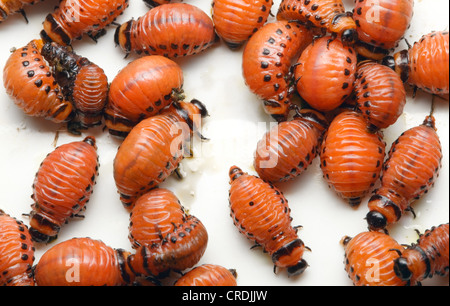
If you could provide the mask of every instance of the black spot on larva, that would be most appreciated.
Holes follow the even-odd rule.
[[[320,7],[319,6],[317,3],[313,5],[312,4],[311,8],[314,12],[316,10]]]
[[[281,29],[277,29],[276,32],[278,35],[282,35],[283,33]]]
[[[344,72],[346,76],[350,75],[350,71],[347,69],[346,68]]]
[[[350,85],[346,82],[344,82],[342,88],[343,89],[347,89],[349,86]]]
[[[265,12],[267,9],[268,8],[264,5],[263,6],[262,4],[261,11]]]
[[[270,50],[266,48],[264,48],[262,54],[265,55],[269,55],[270,54]]]
[[[346,61],[348,62],[346,63],[352,63],[352,61],[350,57],[347,57]]]
[[[31,70],[27,72],[28,77],[33,77],[35,74],[36,73],[32,70]]]
[[[38,88],[42,86],[42,82],[43,83],[41,79],[37,80],[36,80],[34,84],[37,86],[35,87],[39,87]]]
[[[266,67],[267,69],[269,65],[268,62],[262,61],[261,64],[261,68],[265,69]]]
[[[25,61],[22,63],[24,67],[30,66],[29,65],[29,61]]]

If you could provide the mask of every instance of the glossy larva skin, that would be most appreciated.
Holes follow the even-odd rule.
[[[290,209],[286,199],[282,193],[277,188],[257,177],[243,172],[239,167],[232,166],[229,173],[230,179],[229,204],[230,203],[231,216],[235,225],[243,235],[244,235],[250,240],[263,247],[264,251],[270,254],[275,267],[286,268],[289,275],[297,275],[302,273],[307,267],[306,261],[302,258],[305,247],[303,243],[299,238],[296,230],[291,224]]]
[[[223,266],[212,264],[204,264],[191,270],[178,279],[173,286],[237,286],[236,276],[236,271],[227,269]]]
[[[344,265],[349,277],[355,286],[405,286],[407,283],[396,276],[393,268],[395,259],[397,259],[404,248],[388,235],[380,232],[362,232],[352,238],[347,236],[342,238],[341,242],[344,246],[345,254]]]
[[[181,94],[184,79],[182,70],[178,64],[171,60],[165,57],[156,55],[139,58],[131,62],[122,69],[114,78],[110,86],[108,100],[105,111],[105,123],[112,135],[121,136],[125,136],[139,121],[157,114],[164,108],[177,99],[176,94]]]
[[[62,89],[56,81],[49,67],[41,53],[44,44],[42,40],[32,40],[26,46],[16,49],[7,60],[3,72],[3,81],[6,92],[13,100],[16,105],[26,114],[30,116],[41,117],[56,123],[66,122],[72,119],[73,106],[62,93]]]
[[[43,24],[43,29],[41,32],[41,38],[47,42],[55,42],[61,45],[71,45],[73,40],[81,37],[85,34],[91,36],[94,40],[105,33],[105,28],[115,20],[128,6],[128,0],[63,0],[53,13],[48,14]]]
[[[347,13],[341,0],[307,0],[303,1],[293,0],[282,0],[276,16],[278,20],[297,20],[319,28],[325,29],[329,32],[336,36],[345,44],[353,44],[357,37],[356,30],[356,25],[350,14]]]
[[[354,49],[348,46],[344,46],[341,41],[336,39],[332,40],[329,36],[325,36],[317,39],[304,50],[297,62],[295,69],[295,78],[297,91],[304,100],[313,108],[319,111],[330,111],[335,109],[343,103],[352,93],[355,76],[357,61],[357,55]]]
[[[306,110],[304,109],[290,121],[282,122],[275,126],[268,132],[263,137],[258,143],[254,158],[254,167],[260,178],[273,183],[277,182],[290,180],[295,178],[305,171],[319,153],[319,147],[321,143],[323,134],[329,124],[324,117],[319,113],[313,110]]]
[[[364,197],[371,189],[380,176],[385,155],[385,143],[380,132],[374,133],[369,132],[367,128],[367,124],[364,118],[361,114],[354,111],[344,111],[333,119],[324,137],[322,144],[320,155],[320,166],[322,170],[324,179],[337,194],[352,206],[358,206]]]
[[[35,258],[34,256],[35,250],[27,225],[13,217],[0,210],[0,286],[34,286],[35,282],[33,277],[32,268]]]
[[[126,260],[129,254],[121,249],[114,249],[101,241],[89,238],[73,238],[57,244],[52,247],[43,254],[35,268],[35,277],[37,286],[119,286],[131,284],[134,276],[128,268]]]
[[[191,4],[183,3],[169,3],[152,8],[147,13],[136,20],[131,20],[116,29],[115,41],[126,53],[135,52],[139,54],[143,53],[149,55],[160,55],[171,58],[183,57],[199,53],[211,47],[216,41],[216,34],[214,30],[214,25],[210,17],[200,9]]]
[[[433,116],[427,116],[423,123],[402,133],[392,145],[387,158],[383,166],[383,173],[381,177],[381,186],[375,191],[368,203],[369,211],[367,215],[367,220],[370,228],[374,230],[379,229],[384,229],[387,225],[396,223],[406,211],[411,210],[411,204],[430,190],[438,176],[441,167],[442,155],[442,150],[440,141],[435,126],[435,120]]]
[[[32,210],[30,214],[30,232],[34,240],[42,242],[48,242],[55,239],[61,227],[73,216],[83,211],[92,194],[99,167],[96,143],[94,137],[88,136],[82,141],[77,141],[61,145],[48,155],[41,164],[35,178],[33,185],[33,193],[32,198],[35,202],[32,206]]]
[[[313,37],[310,31],[305,27],[298,24],[285,21],[276,21],[278,22],[269,23],[258,30],[249,40],[244,49],[242,65],[244,81],[251,92],[258,96],[263,102],[265,112],[280,122],[286,120],[291,107],[290,96],[295,89],[290,85],[292,77],[290,71],[292,63],[304,48],[311,43]]]
[[[414,0],[378,0],[376,1],[364,0],[362,1],[356,1],[353,11],[353,18],[356,24],[359,42],[357,44],[356,48],[359,53],[364,56],[375,60],[379,60],[391,50],[397,46],[398,42],[402,39],[410,25],[413,16]]]
[[[163,188],[155,188],[141,196],[136,202],[130,214],[129,238],[133,248],[137,248],[142,245],[150,245],[160,243],[164,240],[167,240],[168,235],[175,230],[178,226],[186,221],[186,212],[175,194],[167,189]]]
[[[425,35],[408,50],[409,74],[408,83],[421,89],[431,94],[444,95],[449,93],[449,31],[441,31],[439,32],[433,32]]]
[[[402,113],[406,102],[406,92],[402,81],[398,75],[391,69],[374,61],[365,61],[359,63],[357,69],[354,90],[357,106],[366,120],[368,124],[369,129],[374,131],[380,129],[384,129],[394,124]]]
[[[217,33],[231,49],[237,49],[249,39],[249,37],[265,24],[270,13],[271,8],[273,4],[273,0],[214,0],[212,3],[212,17],[214,24]]]
[[[445,276],[449,274],[449,223],[431,227],[418,237],[417,242],[407,247],[400,258],[395,259],[394,268],[397,275],[398,276],[412,285],[420,285],[420,282],[427,278],[431,278],[435,275]]]
[[[114,159],[114,179],[123,205],[128,209],[132,209],[135,201],[143,194],[156,187],[168,177],[178,166],[180,162],[184,157],[184,146],[190,138],[192,131],[196,130],[195,124],[199,124],[202,108],[197,102],[175,102],[161,114],[147,118],[138,123],[125,138],[120,146]]]

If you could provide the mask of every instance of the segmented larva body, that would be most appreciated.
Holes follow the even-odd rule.
[[[185,3],[169,3],[152,8],[147,13],[136,20],[131,20],[118,27],[115,34],[115,42],[127,53],[133,52],[156,55],[162,55],[171,58],[181,57],[196,54],[205,50],[212,46],[216,41],[216,34],[214,30],[214,25],[210,17],[200,9],[192,5]]]
[[[131,62],[118,73],[113,80],[110,86],[108,102],[105,111],[105,122],[111,134],[117,136],[126,136],[132,128],[136,124],[143,119],[150,117],[158,113],[164,108],[174,101],[182,99],[183,72],[179,65],[173,61],[163,56],[154,55],[152,56],[145,56]]]
[[[64,122],[71,120],[73,108],[71,103],[64,96],[62,92],[62,88],[58,85],[51,71],[49,66],[41,54],[43,44],[42,40],[33,40],[24,47],[15,50],[8,59],[3,70],[3,76],[4,86],[8,95],[13,99],[15,104],[29,116],[42,117],[46,119],[57,123]]]
[[[240,232],[250,240],[263,247],[264,251],[268,252],[271,256],[275,267],[283,268],[287,268],[288,275],[299,275],[306,269],[308,265],[302,257],[305,249],[303,241],[298,237],[296,229],[291,224],[290,210],[287,201],[282,192],[272,185],[255,176],[249,175],[236,166],[232,166],[229,171],[230,183],[229,199],[231,212],[230,216],[233,218],[233,222]]]
[[[320,153],[320,166],[322,170],[324,179],[335,192],[352,206],[358,206],[361,202],[362,198],[368,193],[380,176],[385,155],[385,143],[380,132],[372,133],[367,130],[367,123],[360,113],[352,111],[344,111],[334,118],[325,134]]]
[[[398,118],[403,112],[404,106],[406,103],[406,92],[402,81],[398,75],[391,69],[374,61],[365,61],[359,63],[357,69],[354,90],[357,106],[368,123],[369,129],[374,130],[387,128],[396,122]]]
[[[355,20],[359,40],[355,47],[358,53],[363,56],[371,59],[378,60],[382,59],[388,52],[395,48],[404,35],[410,24],[413,14],[414,0],[378,0],[376,1],[366,0],[355,1],[355,6],[353,10],[353,19]]]
[[[287,21],[276,21],[278,22],[269,23],[260,28],[249,40],[244,49],[242,65],[244,80],[250,91],[257,95],[264,103],[264,108],[267,113],[280,122],[286,120],[291,106],[290,96],[295,89],[290,84],[291,75],[290,70],[292,61],[299,55],[302,50],[312,42],[312,33],[304,27],[296,23],[291,23]]]
[[[134,279],[134,275],[129,269],[127,265],[127,259],[130,254],[122,249],[114,249],[99,240],[95,240],[90,238],[73,238],[57,244],[44,253],[35,267],[35,278],[37,286],[118,286],[131,284]]]
[[[213,0],[212,5],[212,18],[217,33],[231,49],[237,49],[249,39],[249,37],[265,24],[270,13],[270,10],[273,4],[273,0]]]
[[[449,93],[449,31],[430,32],[425,35],[408,50],[397,52],[394,56],[394,63],[390,65],[395,67],[397,73],[401,76],[402,80],[431,94],[444,95]]]
[[[400,135],[392,145],[387,159],[384,164],[381,179],[381,186],[374,193],[368,202],[369,212],[366,218],[370,229],[374,230],[383,229],[390,224],[396,223],[407,210],[412,210],[411,204],[425,194],[433,186],[441,168],[442,150],[439,138],[435,126],[435,120],[433,116],[427,116],[421,125],[411,128]]]
[[[33,193],[32,198],[35,202],[32,206],[32,210],[30,214],[30,233],[34,241],[43,242],[48,242],[55,239],[62,225],[66,223],[69,218],[84,210],[92,192],[98,172],[99,165],[98,160],[97,150],[94,137],[88,136],[82,141],[77,141],[65,144],[58,147],[45,158],[41,164],[37,173],[33,185]]]
[[[160,114],[143,120],[132,129],[119,148],[114,160],[114,177],[117,188],[120,194],[120,198],[125,207],[131,209],[139,196],[154,188],[163,181],[176,169],[183,158],[183,152],[184,146],[189,139],[192,131],[196,130],[199,119],[206,114],[206,108],[198,101],[194,100],[190,103],[182,102],[174,102],[170,107]]]
[[[0,286],[34,286],[35,282],[33,277],[32,268],[35,259],[34,254],[35,250],[27,227],[23,222],[12,217],[0,210]]]
[[[297,90],[300,95],[311,107],[320,111],[330,111],[335,109],[344,102],[347,98],[352,93],[357,63],[357,55],[352,47],[344,46],[340,40],[330,40],[330,37],[325,36],[316,40],[305,49],[298,60],[295,69],[295,77]]]
[[[421,234],[417,242],[407,247],[399,258],[395,259],[394,265],[394,269],[398,277],[405,281],[407,281],[412,285],[420,284],[421,281],[427,278],[431,278],[435,275],[447,276],[449,272],[449,223],[443,224],[425,231],[425,233]]]
[[[197,264],[202,257],[206,249],[208,241],[208,234],[206,229],[201,221],[193,215],[187,215],[183,223],[178,224],[177,228],[168,234],[164,240],[160,243],[148,245],[142,245],[137,248],[135,254],[131,255],[128,262],[131,269],[136,275],[143,276],[152,276],[157,277],[172,270],[177,271],[182,271],[186,269],[191,268]]]
[[[397,277],[394,271],[394,262],[400,255],[404,248],[388,235],[380,232],[362,232],[352,238],[347,236],[342,238],[341,242],[344,247],[345,253],[345,258],[344,265],[349,277],[355,286],[405,286],[406,282]]]
[[[356,25],[350,14],[347,13],[341,0],[282,0],[276,16],[278,20],[286,20],[290,21],[295,20],[301,21],[320,28],[324,28],[335,36],[339,36],[340,40],[345,44],[353,44],[357,38]]]
[[[186,221],[186,213],[178,198],[171,191],[164,188],[155,188],[139,197],[134,206],[130,214],[129,239],[132,244],[133,248],[137,248],[142,245],[152,245],[166,241],[168,236],[176,230],[178,226]]]
[[[186,273],[175,282],[174,286],[237,286],[236,278],[237,276],[236,271],[233,269],[231,270],[219,265],[209,264],[204,264],[193,269]]]
[[[43,40],[47,42],[54,41],[61,45],[71,45],[72,41],[82,37],[85,33],[95,40],[105,33],[105,27],[112,23],[128,6],[128,0],[62,0],[53,13],[48,14],[43,24],[43,29],[40,34]]]
[[[282,122],[275,126],[268,132],[263,137],[258,143],[254,159],[254,166],[256,171],[261,179],[271,182],[277,182],[290,180],[295,178],[305,171],[319,153],[319,147],[321,143],[323,134],[328,126],[328,122],[322,114],[313,110],[303,109],[290,121]]]
[[[44,0],[0,0],[0,23],[3,21],[10,15],[20,12],[23,14],[23,8],[28,5],[32,5]]]
[[[54,71],[56,81],[62,88],[64,96],[71,101],[75,110],[75,117],[71,122],[77,122],[78,127],[85,129],[89,127],[101,124],[103,116],[103,111],[106,104],[108,92],[108,80],[104,70],[84,57],[82,57],[73,52],[70,48],[53,43],[46,43],[42,49],[42,56],[47,60]]]

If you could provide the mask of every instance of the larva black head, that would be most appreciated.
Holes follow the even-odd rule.
[[[238,167],[236,166],[232,166],[229,171],[229,175],[231,183],[233,181],[244,174],[242,170]]]
[[[408,265],[406,258],[402,257],[400,257],[394,260],[394,271],[395,273],[401,280],[406,281],[410,280],[412,276],[412,272],[409,270]]]
[[[132,20],[131,20],[117,27],[114,35],[114,39],[115,43],[121,47],[125,52],[129,53],[131,50],[131,34],[130,30],[132,25],[134,21]]]
[[[287,272],[289,277],[299,275],[303,273],[309,265],[308,264],[304,259],[301,259],[295,266],[291,266],[287,268]]]
[[[344,45],[350,45],[354,43],[358,39],[358,35],[356,29],[347,29],[343,31],[341,35],[341,40]]]
[[[379,212],[377,211],[371,211],[366,215],[366,219],[370,230],[379,230],[384,229],[387,225],[387,220],[385,216]]]
[[[153,8],[160,5],[160,4],[155,1],[151,0],[143,0],[147,7],[152,8]]]
[[[56,239],[56,236],[50,236],[42,233],[32,227],[30,227],[29,230],[30,235],[32,240],[39,243],[48,243]]]

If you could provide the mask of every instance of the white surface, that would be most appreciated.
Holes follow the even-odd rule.
[[[270,257],[259,249],[250,250],[252,243],[239,233],[232,223],[228,203],[228,170],[231,165],[236,165],[254,175],[252,164],[256,143],[269,126],[270,118],[263,112],[261,103],[245,86],[241,71],[242,50],[230,51],[223,42],[201,54],[178,61],[184,71],[186,100],[197,98],[207,106],[210,116],[203,123],[203,134],[211,140],[195,148],[196,157],[184,160],[182,164],[186,176],[182,181],[173,176],[160,185],[174,191],[188,211],[204,222],[209,234],[208,247],[200,263],[214,263],[238,270],[238,285],[353,285],[344,270],[343,255],[340,239],[346,235],[352,236],[366,230],[367,196],[357,210],[352,209],[327,187],[316,159],[306,172],[295,180],[279,186],[289,201],[294,225],[303,225],[298,236],[313,250],[303,255],[310,266],[301,277],[289,278],[283,269],[274,275]],[[61,125],[24,115],[3,90],[0,90],[0,193],[2,197],[0,208],[28,224],[28,219],[21,214],[30,212],[32,184],[40,163],[54,148],[56,131],[60,130],[57,145],[81,139],[88,134],[96,136],[100,163],[98,180],[83,219],[73,220],[63,226],[56,241],[46,246],[36,245],[36,264],[43,253],[56,243],[75,237],[87,236],[102,240],[112,247],[132,250],[128,238],[128,214],[119,200],[113,177],[113,160],[120,142],[99,128],[89,130],[79,137],[68,134]],[[421,231],[449,221],[449,136],[449,103],[436,98],[435,116],[443,147],[443,166],[434,188],[413,206],[418,217],[414,219],[409,213],[389,232],[401,243],[412,243],[417,239],[415,228]],[[26,24],[21,15],[13,15],[0,25],[0,65],[3,69],[11,48],[24,46],[31,40],[38,37],[42,22],[57,0],[47,0],[26,10],[30,23]],[[113,42],[114,26],[96,44],[87,37],[73,45],[77,53],[86,57],[103,68],[111,82],[120,69],[136,57],[130,56],[127,60]],[[415,13],[406,37],[411,43],[430,31],[448,29],[448,0],[420,0],[415,3]],[[409,87],[405,111],[396,124],[385,130],[385,140],[388,147],[406,129],[421,123],[430,110],[431,96],[420,91],[413,100]],[[142,0],[131,0],[130,6],[116,22],[122,23],[145,13],[147,9]],[[210,0],[185,0],[210,14]],[[437,277],[424,281],[424,285],[448,285],[448,278]],[[280,0],[276,0],[271,12],[276,13]],[[350,11],[354,1],[348,0],[344,4]],[[403,48],[407,45],[402,41],[399,48]]]

